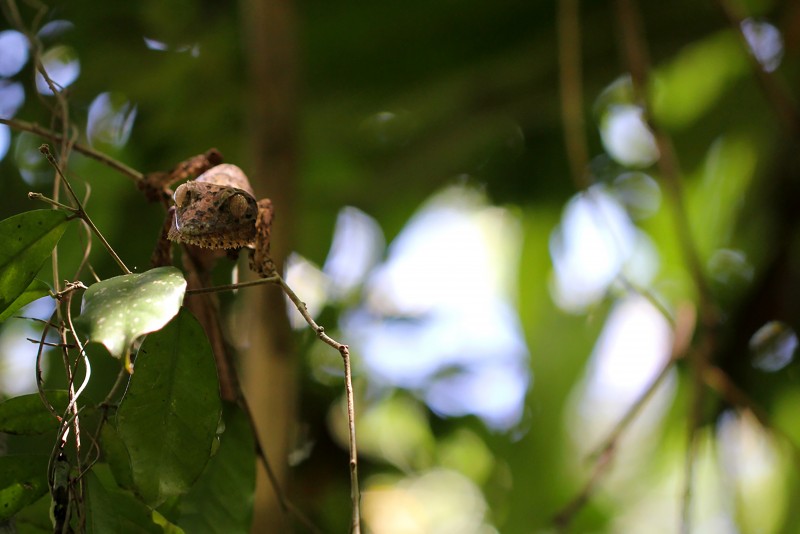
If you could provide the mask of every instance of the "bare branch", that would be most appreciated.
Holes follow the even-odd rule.
[[[131,168],[115,159],[101,152],[95,150],[87,146],[76,142],[72,144],[72,148],[78,152],[99,162],[113,169],[137,182],[143,180],[144,176],[141,172]],[[42,127],[36,124],[14,119],[0,118],[0,124],[5,124],[16,130],[29,132],[49,140],[55,143],[60,143],[63,139],[62,135]]]
[[[326,334],[324,328],[318,325],[311,316],[305,303],[300,300],[283,278],[276,274],[277,283],[309,325],[322,341],[339,351],[342,357],[344,366],[349,434],[349,450],[350,456],[349,460],[351,484],[352,518],[351,533],[360,534],[360,495],[358,477],[358,466],[356,438],[354,397],[349,347],[335,340]]]

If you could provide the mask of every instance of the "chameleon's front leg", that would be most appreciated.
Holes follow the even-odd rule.
[[[158,267],[172,265],[172,244],[168,239],[168,233],[172,225],[172,221],[174,217],[175,207],[171,205],[167,212],[158,241],[151,256],[151,266]]]
[[[258,201],[258,217],[256,221],[256,236],[254,242],[254,248],[250,254],[250,268],[261,277],[268,277],[274,274],[276,269],[273,261],[270,255],[270,237],[272,221],[274,212],[272,202],[268,199],[263,199]]]
[[[166,238],[174,217],[174,206],[170,206],[171,192],[168,187],[178,181],[192,179],[222,162],[222,156],[220,152],[213,148],[204,153],[188,159],[180,163],[168,172],[153,172],[146,174],[142,180],[137,183],[139,189],[143,191],[147,199],[152,202],[161,201],[167,207],[167,213],[159,240],[151,257],[151,264],[155,267],[172,265],[171,242]]]

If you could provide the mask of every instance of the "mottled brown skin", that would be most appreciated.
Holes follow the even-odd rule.
[[[218,150],[212,148],[203,154],[195,156],[185,161],[180,163],[168,172],[152,172],[145,175],[142,180],[138,181],[137,185],[144,193],[148,200],[153,201],[162,200],[170,185],[177,182],[194,178],[213,167],[222,163],[222,156]]]
[[[232,164],[221,164],[213,167],[196,178],[179,186],[173,196],[175,207],[167,237],[171,241],[189,244],[210,249],[232,249],[249,248],[251,252],[250,268],[262,276],[268,276],[274,272],[274,266],[269,255],[270,230],[273,212],[272,205],[268,198],[257,202],[248,179],[241,169]]]

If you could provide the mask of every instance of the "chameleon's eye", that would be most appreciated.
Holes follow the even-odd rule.
[[[236,218],[240,218],[244,216],[247,212],[249,208],[248,200],[246,196],[242,194],[236,194],[231,197],[229,204],[229,209],[231,214]]]
[[[176,207],[180,208],[187,202],[189,202],[190,198],[190,192],[186,184],[181,184],[175,191],[173,197]]]

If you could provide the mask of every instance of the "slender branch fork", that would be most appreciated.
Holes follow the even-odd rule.
[[[103,164],[113,169],[137,182],[143,180],[144,176],[141,172],[135,170],[112,158],[101,152],[97,151],[90,147],[76,142],[71,145],[74,150]],[[64,139],[63,135],[57,133],[40,126],[37,124],[15,119],[4,118],[0,118],[0,124],[4,124],[16,130],[28,132],[49,140],[55,143],[61,143]]]

